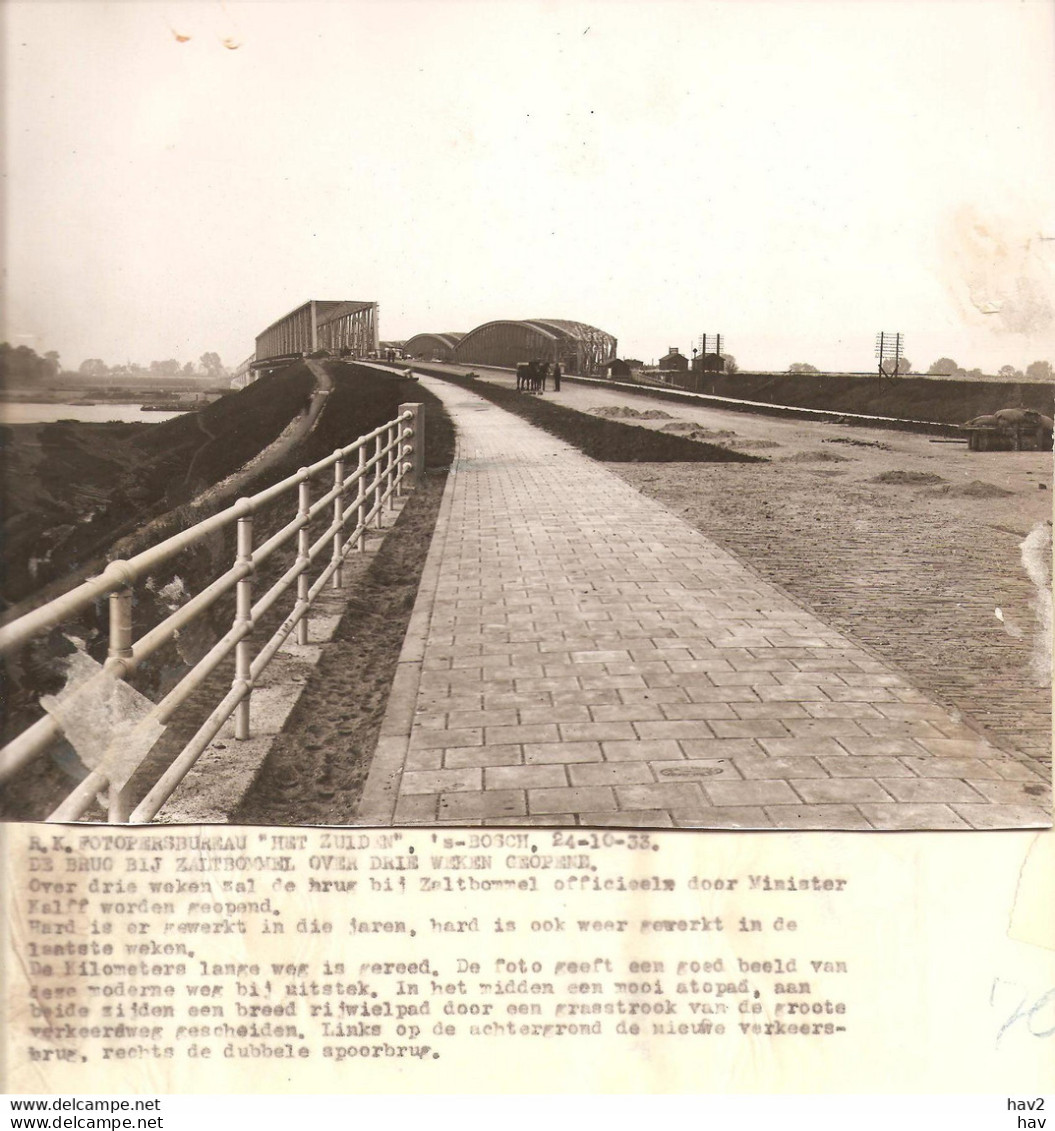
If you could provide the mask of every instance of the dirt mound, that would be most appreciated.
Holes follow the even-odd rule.
[[[609,405],[588,410],[593,415],[609,418],[663,419],[671,419],[671,414],[660,409],[639,410],[629,406]]]
[[[885,451],[891,450],[888,445],[879,441],[869,441],[846,437],[823,438],[822,443],[844,444],[859,447],[873,448]]]
[[[725,429],[712,429],[696,425],[689,422],[679,421],[663,426],[660,431],[681,435],[693,440],[733,440],[737,435],[736,431]]]
[[[782,445],[774,441],[766,440],[734,440],[727,442],[727,446],[740,450],[745,451],[765,450],[778,448]]]
[[[782,462],[803,463],[848,462],[848,457],[842,456],[836,453],[821,450],[819,451],[803,451],[783,458]]]
[[[955,497],[982,498],[995,498],[1013,495],[1013,491],[998,486],[984,481],[974,480],[965,484],[947,485],[941,488],[939,493]]]
[[[176,515],[201,491],[231,474],[277,438],[288,423],[307,409],[315,383],[306,366],[297,364],[223,397],[202,410],[154,424],[98,424],[80,423],[19,426],[5,434],[3,585],[0,602],[6,609],[53,584],[65,586],[68,572],[77,568],[82,576],[98,567],[110,548],[164,514]],[[334,361],[326,366],[335,384],[316,427],[290,459],[263,476],[247,493],[251,493],[332,452],[334,448],[390,419],[401,400],[418,400],[416,383]],[[123,557],[143,547],[122,546]]]
[[[936,474],[910,470],[902,470],[898,469],[885,472],[871,479],[870,482],[891,485],[931,486],[944,483],[944,478]]]

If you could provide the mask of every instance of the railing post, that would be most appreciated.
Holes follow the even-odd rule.
[[[333,557],[335,568],[332,577],[332,588],[336,590],[342,587],[342,555],[344,507],[343,499],[344,479],[344,459],[339,457],[335,463],[334,472],[334,487],[336,491],[333,514],[334,533],[333,538]]]
[[[357,494],[359,501],[356,521],[358,533],[357,548],[359,553],[365,552],[366,540],[365,528],[367,509],[367,498],[365,476],[365,466],[367,461],[365,444],[361,444],[358,451]]]
[[[383,525],[383,507],[379,504],[383,491],[382,456],[383,444],[382,433],[375,438],[375,458],[374,477],[372,482],[374,495],[372,507],[376,510],[375,519],[375,527],[380,529]]]
[[[132,656],[132,605],[133,595],[131,587],[124,586],[109,596],[109,634],[108,657],[127,658]],[[118,786],[111,782],[108,791],[108,822],[113,823],[126,823],[131,810],[126,782]]]
[[[237,582],[235,624],[244,628],[247,634],[236,643],[234,685],[241,683],[249,684],[251,680],[251,645],[248,637],[252,627],[252,574],[248,573]],[[251,512],[237,519],[236,550],[236,565],[251,566],[253,546],[253,516]],[[235,709],[235,739],[244,740],[251,737],[250,712],[251,688]]]
[[[425,459],[424,442],[424,429],[425,425],[424,408],[423,403],[406,403],[399,406],[399,413],[411,412],[414,418],[408,423],[413,433],[410,444],[411,468],[406,481],[408,487],[413,488],[420,484],[424,476]]]
[[[395,507],[394,489],[395,483],[395,470],[397,458],[397,424],[388,425],[385,433],[387,454],[385,464],[385,478],[386,508],[390,513]]]
[[[127,823],[132,807],[129,796],[128,782],[120,788],[111,782],[108,791],[108,806],[107,821],[111,824],[118,824]]]
[[[125,586],[109,595],[109,637],[108,656],[124,658],[132,656],[131,638],[132,620],[131,616],[133,595],[131,587]]]
[[[298,517],[304,522],[298,533],[298,551],[297,562],[301,569],[297,579],[297,603],[301,610],[301,615],[296,627],[296,644],[305,646],[308,642],[308,609],[309,587],[308,569],[309,563],[310,537],[308,527],[311,489],[309,480],[305,478],[300,485],[298,495],[299,502]]]

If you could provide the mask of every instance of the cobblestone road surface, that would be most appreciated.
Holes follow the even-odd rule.
[[[576,450],[475,396],[434,379],[423,380],[444,401],[458,428],[458,450],[358,818],[358,823],[557,824],[813,829],[904,829],[1030,827],[1049,824],[1049,788],[1027,761],[988,742],[848,636],[833,628],[670,511]]]

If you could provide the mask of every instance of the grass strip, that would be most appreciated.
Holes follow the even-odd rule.
[[[536,395],[522,393],[482,380],[470,373],[462,376],[425,369],[430,374],[474,393],[572,445],[591,458],[603,462],[641,462],[746,463],[769,462],[762,458],[673,434],[582,413]]]

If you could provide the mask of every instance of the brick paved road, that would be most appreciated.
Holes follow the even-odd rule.
[[[423,383],[443,399],[458,428],[458,449],[357,823],[556,824],[812,829],[1030,828],[1049,824],[1050,790],[1022,760],[987,743],[855,642],[836,631],[679,518],[576,450],[464,390],[427,377]]]

